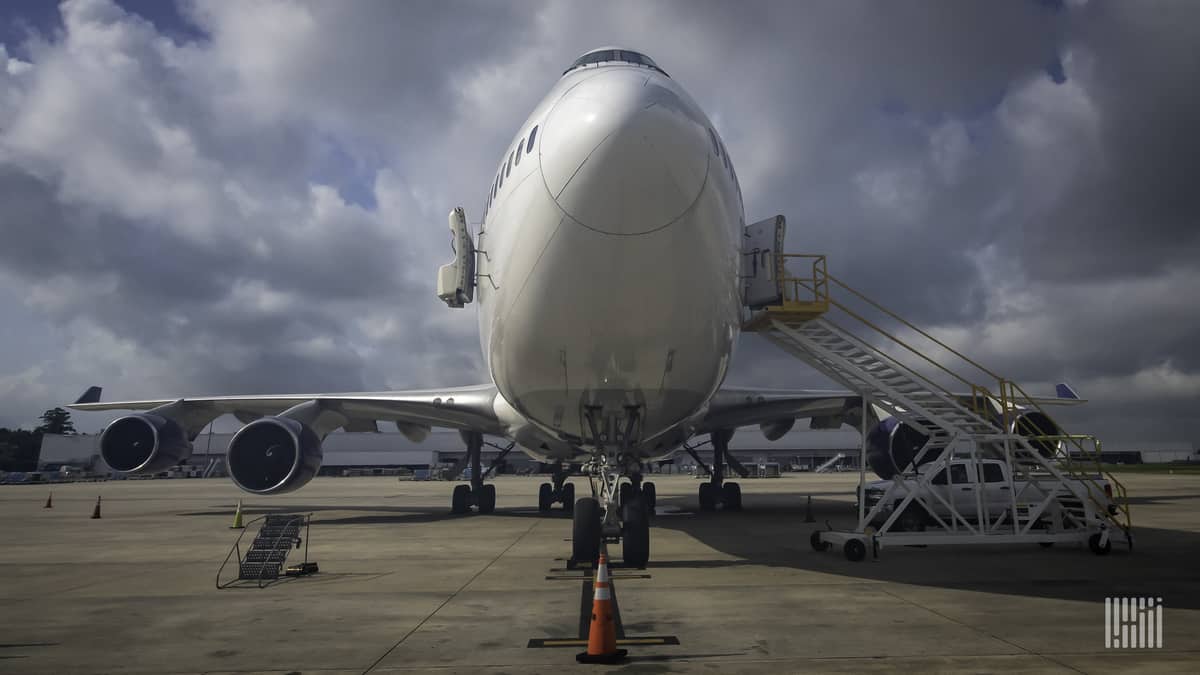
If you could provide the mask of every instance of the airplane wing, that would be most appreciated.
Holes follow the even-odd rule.
[[[829,427],[825,421],[839,418],[849,411],[860,406],[860,397],[853,392],[830,390],[787,390],[735,387],[723,387],[714,396],[710,403],[709,409],[697,429],[697,433],[705,433],[720,429],[728,429],[805,418],[813,418],[816,428],[837,428],[841,422]]]
[[[435,390],[200,397],[131,401],[99,402],[99,388],[93,386],[75,403],[67,407],[82,411],[123,410],[150,410],[174,404],[184,425],[193,437],[205,425],[221,414],[234,414],[241,422],[248,422],[263,416],[274,415],[307,402],[317,402],[323,407],[339,414],[347,430],[375,430],[375,421],[387,421],[419,427],[443,427],[502,435],[503,430],[493,410],[493,400],[497,393],[495,386],[490,384]]]
[[[789,390],[734,387],[722,387],[713,398],[708,411],[697,429],[697,433],[706,433],[714,430],[783,422],[805,418],[811,419],[813,429],[838,429],[844,422],[856,426],[860,421],[861,398],[859,394],[846,390]],[[1056,386],[1056,397],[1032,397],[1013,406],[1020,411],[1027,408],[1026,404],[1068,406],[1086,403],[1069,385],[1061,383]],[[971,393],[953,393],[964,406],[971,406]],[[992,402],[998,411],[998,402]]]

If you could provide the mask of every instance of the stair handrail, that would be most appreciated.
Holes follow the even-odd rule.
[[[958,396],[944,386],[935,382],[921,373],[884,351],[869,342],[858,337],[854,333],[825,317],[824,321],[840,331],[844,336],[850,338],[861,347],[867,349],[886,363],[903,368],[907,374],[923,382],[931,387],[933,391],[941,395],[948,401],[952,402],[963,410],[968,410],[958,400]],[[950,374],[960,381],[970,383],[952,371],[905,345],[926,360]],[[855,317],[874,328],[884,336],[897,342],[903,342],[863,319],[850,313]],[[980,419],[989,424],[994,424],[990,418],[981,415]],[[979,413],[979,409],[972,405],[973,412]]]
[[[223,586],[220,582],[221,573],[236,551],[239,565],[242,557],[240,551],[240,542],[245,535],[250,531],[250,526],[256,522],[263,520],[270,514],[265,514],[244,523],[244,527],[218,570],[216,580],[216,588],[221,589],[227,587],[240,580],[240,572],[239,578],[226,584]]]
[[[784,290],[784,300],[788,301],[787,286],[790,282],[794,297],[789,299],[794,302],[801,302],[799,298],[799,289],[804,288],[813,292],[813,303],[827,305],[830,301],[826,256],[822,254],[780,254],[781,264],[784,273],[781,279],[781,286]],[[786,264],[789,259],[805,259],[812,260],[812,277],[796,277],[788,274]],[[805,282],[812,282],[812,286],[808,286]]]
[[[874,330],[881,335],[903,347],[907,350],[966,386],[971,387],[973,392],[977,389],[987,390],[985,388],[977,385],[956,372],[937,362],[903,340],[887,331],[873,322],[847,307],[838,301],[831,298],[829,302],[850,316]],[[861,341],[869,346],[878,354],[885,356],[894,363],[900,363],[898,360],[866,342]],[[929,336],[932,340],[953,353],[957,354],[952,348],[946,347],[938,340]],[[948,393],[947,389],[941,385],[936,385],[938,389]],[[897,317],[904,324],[912,326],[909,322]],[[929,379],[921,376],[924,381],[934,384]],[[914,329],[926,336],[920,329]],[[857,294],[857,290],[848,289]],[[910,367],[905,368],[915,373]]]
[[[1093,461],[1097,475],[1109,481],[1112,488],[1112,502],[1117,506],[1118,512],[1124,517],[1120,519],[1108,512],[1107,505],[1098,500],[1088,491],[1089,498],[1105,517],[1119,526],[1127,533],[1132,529],[1132,520],[1125,486],[1110,472],[1104,470],[1101,461],[1101,443],[1099,439],[1090,435],[1068,434],[1064,432],[1059,434],[1031,436],[1027,437],[1036,440],[1063,442],[1069,443],[1079,450],[1079,455]],[[1001,389],[1009,388],[1023,399],[1026,404],[1049,419],[1053,420],[1043,408],[1016,383],[1010,380],[1001,380]],[[1081,471],[1074,471],[1070,448],[1068,446],[1063,453],[1066,467],[1070,473],[1086,477]],[[1092,449],[1089,451],[1086,441],[1091,441]]]
[[[998,381],[1003,378],[990,369],[965,355],[921,328],[858,291],[831,274],[827,274],[828,280],[862,300],[956,356],[986,374],[991,378]],[[912,351],[916,352],[903,341],[873,324],[869,324],[873,328],[894,340]],[[831,302],[841,309],[863,320],[845,307],[842,303],[838,302],[831,297]],[[965,383],[970,384],[966,379],[947,369],[950,374],[955,376]]]

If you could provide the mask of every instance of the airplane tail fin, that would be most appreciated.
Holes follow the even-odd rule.
[[[102,387],[98,386],[91,386],[73,403],[78,404],[99,403],[102,391]]]
[[[1055,387],[1057,398],[1064,399],[1079,400],[1081,397],[1066,383],[1057,383]]]

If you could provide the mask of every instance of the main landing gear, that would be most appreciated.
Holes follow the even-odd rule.
[[[713,447],[713,464],[710,470],[711,477],[709,481],[701,484],[699,488],[699,504],[701,511],[714,511],[720,506],[726,510],[737,511],[742,509],[742,503],[740,485],[735,482],[724,482],[724,475],[728,452],[728,444],[733,434],[732,430],[717,430],[710,435]]]
[[[653,482],[643,482],[640,473],[632,473],[628,481],[622,481],[620,473],[607,471],[603,466],[592,468],[590,477],[594,496],[579,499],[574,506],[573,518],[572,561],[577,562],[596,562],[602,543],[621,543],[624,566],[645,569],[650,557],[650,524],[656,500],[656,491]]]
[[[559,465],[552,477],[552,483],[542,483],[539,488],[538,507],[540,512],[549,512],[555,503],[561,503],[565,512],[569,513],[573,512],[575,505],[575,484],[565,482],[570,472],[570,465]]]
[[[470,485],[458,485],[453,489],[451,511],[456,514],[468,513],[473,505],[480,514],[488,514],[493,512],[495,508],[496,496],[495,485],[483,483],[483,474],[481,464],[481,450],[483,443],[482,434],[475,432],[462,432],[463,437],[467,444],[467,451],[470,468]]]

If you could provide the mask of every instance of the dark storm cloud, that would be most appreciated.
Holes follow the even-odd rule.
[[[1199,9],[1190,3],[979,2],[579,3],[264,3],[184,2],[176,13],[138,6],[142,19],[102,0],[64,2],[61,30],[9,48],[0,66],[0,218],[5,240],[0,269],[32,312],[68,344],[67,353],[0,363],[0,396],[23,402],[10,421],[26,420],[100,376],[113,395],[429,386],[485,380],[472,313],[447,311],[433,296],[434,271],[447,257],[445,213],[458,203],[476,220],[495,166],[520,122],[573,58],[595,45],[624,44],[647,51],[698,100],[724,136],[746,195],[748,220],[787,214],[791,249],[829,254],[830,271],[1007,375],[1043,388],[1065,378],[1098,402],[1072,416],[1117,438],[1200,439],[1192,408],[1200,393],[1200,316],[1189,296],[1200,284],[1196,139]],[[741,344],[731,382],[772,386],[829,386],[769,345],[750,335]]]

